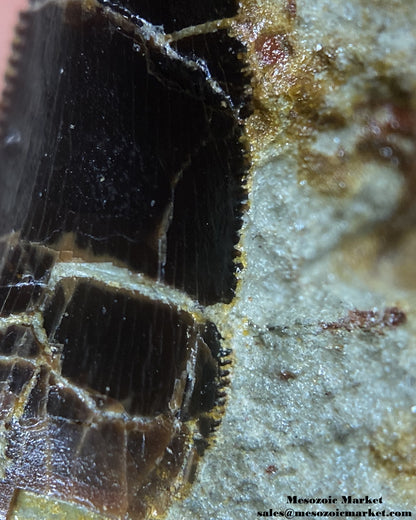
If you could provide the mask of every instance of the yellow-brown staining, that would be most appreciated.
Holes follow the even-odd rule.
[[[315,56],[305,52],[297,41],[296,26],[296,3],[292,0],[278,3],[249,0],[242,3],[239,15],[233,27],[234,32],[247,48],[247,65],[252,74],[252,114],[246,122],[246,130],[251,148],[252,156],[255,161],[260,159],[262,150],[272,143],[279,147],[292,137],[294,141],[299,135],[310,134],[307,119],[313,119],[316,109],[322,104],[319,83],[314,76],[317,68]]]
[[[242,2],[239,16],[233,28],[234,32],[246,46],[248,67],[252,73],[252,114],[245,123],[254,163],[261,161],[272,145],[275,154],[290,145],[298,156],[298,179],[304,180],[321,194],[338,197],[353,196],[359,189],[368,174],[366,166],[370,161],[401,170],[410,189],[404,191],[402,205],[409,207],[414,198],[411,194],[416,192],[416,176],[412,174],[416,164],[414,148],[415,132],[415,100],[395,85],[400,84],[386,64],[378,62],[364,64],[363,57],[351,48],[341,64],[338,56],[341,51],[336,45],[320,44],[313,49],[298,38],[298,9],[295,0],[267,1],[247,0]],[[325,133],[340,134],[338,148],[322,152],[315,149],[315,144]],[[371,67],[379,74],[370,81],[365,79],[366,71]],[[361,77],[361,86],[354,80]]]
[[[350,267],[364,274],[367,280],[387,288],[396,287],[407,290],[415,289],[416,267],[414,260],[416,252],[416,106],[416,97],[400,89],[395,80],[380,79],[378,86],[366,93],[366,100],[356,105],[354,117],[355,123],[359,129],[354,149],[350,153],[352,158],[347,164],[357,166],[353,178],[356,183],[365,176],[366,169],[370,163],[378,170],[383,169],[402,182],[402,187],[397,193],[395,206],[386,217],[376,222],[371,223],[366,232],[359,236],[344,239],[342,246],[343,262]],[[338,168],[333,170],[332,180],[337,177],[342,168]],[[323,183],[319,183],[320,191]],[[335,195],[336,190],[330,194]]]
[[[246,62],[251,73],[252,101],[252,115],[244,122],[254,164],[265,159],[272,145],[274,154],[288,147],[295,153],[298,159],[298,181],[305,180],[321,193],[338,196],[344,196],[357,190],[358,185],[354,178],[359,169],[357,165],[359,158],[351,157],[350,150],[346,150],[342,142],[337,151],[321,154],[312,148],[320,133],[342,131],[353,120],[354,112],[351,106],[340,107],[330,97],[341,88],[349,78],[362,71],[362,63],[356,58],[343,65],[341,71],[337,61],[339,50],[336,46],[318,44],[313,48],[299,38],[296,0],[282,0],[278,3],[269,1],[247,0],[242,3],[239,15],[233,27],[234,32],[247,48]],[[316,166],[323,167],[323,175],[315,175]]]
[[[414,291],[416,287],[416,265],[414,260],[416,256],[416,227],[403,231],[396,236],[387,234],[388,223],[384,222],[375,227],[372,231],[360,236],[351,236],[344,239],[334,259],[335,268],[341,277],[349,278],[348,273],[357,273],[361,279],[365,279],[366,284],[377,290],[386,291],[395,298],[394,290]],[[409,297],[413,299],[413,295],[409,293]]]
[[[416,500],[416,439],[415,435],[416,421],[416,414],[410,409],[402,409],[387,416],[382,424],[374,434],[370,444],[370,448],[376,468],[381,472],[382,479],[391,483],[402,496],[404,500]]]
[[[299,178],[306,181],[320,193],[337,197],[355,194],[368,176],[370,164],[389,169],[393,175],[399,173],[403,178],[405,187],[402,191],[396,210],[387,223],[383,224],[384,242],[389,242],[391,237],[386,237],[386,233],[397,235],[397,231],[403,230],[403,223],[407,227],[410,220],[415,221],[416,213],[413,209],[416,192],[416,177],[414,173],[416,166],[416,112],[415,108],[416,98],[398,87],[399,79],[386,77],[381,73],[370,86],[363,80],[362,89],[357,91],[352,103],[346,106],[342,114],[333,109],[325,108],[325,100],[328,93],[327,85],[321,83],[322,106],[318,108],[315,119],[315,127],[310,134],[310,139],[301,139],[299,150]],[[354,66],[342,74],[329,64],[328,71],[335,78],[338,73],[338,82],[334,80],[334,90],[345,88],[354,75]],[[315,151],[315,143],[327,135],[334,137],[339,143],[337,149],[322,153]],[[326,57],[331,61],[331,52]]]
[[[362,233],[344,236],[335,256],[343,277],[346,266],[365,274],[367,283],[383,288],[401,287],[407,289],[415,287],[416,269],[414,260],[416,248],[416,95],[393,71],[391,61],[361,56],[359,47],[349,49],[340,60],[340,49],[334,41],[313,46],[300,39],[299,25],[303,21],[297,14],[303,7],[290,0],[273,1],[244,0],[232,31],[247,47],[247,65],[252,74],[252,113],[245,123],[247,139],[250,146],[254,167],[267,158],[269,153],[278,154],[287,149],[297,158],[297,173],[299,182],[305,182],[314,189],[317,196],[344,199],[344,204],[377,185],[381,174],[387,183],[390,177],[395,185],[391,192],[391,213],[387,211],[367,223],[360,222]],[[373,77],[368,75],[369,69],[374,71]]]
[[[406,230],[411,225],[416,224],[416,212],[414,206],[416,195],[416,99],[404,92],[399,93],[391,92],[389,97],[383,99],[369,100],[367,106],[359,107],[357,113],[363,122],[362,129],[362,138],[357,145],[357,151],[362,156],[364,160],[369,159],[391,167],[400,172],[404,180],[405,186],[396,211],[392,216],[382,233],[396,236],[401,232]]]
[[[101,514],[97,514],[90,511],[77,505],[50,497],[45,497],[23,490],[17,492],[12,505],[12,518],[15,520],[23,520],[29,518],[59,518],[62,520],[93,520],[109,520],[109,517]]]
[[[300,178],[306,180],[310,186],[317,190],[321,194],[341,197],[350,195],[358,190],[362,179],[362,174],[359,162],[356,157],[353,157],[340,146],[334,155],[328,155],[310,150],[306,150],[302,159],[299,170]]]
[[[393,279],[396,286],[400,288],[413,291],[416,290],[416,267],[415,263],[416,253],[416,226],[406,232],[402,233],[399,240],[395,244],[394,250],[387,253],[382,260],[382,264],[390,270],[388,279]]]

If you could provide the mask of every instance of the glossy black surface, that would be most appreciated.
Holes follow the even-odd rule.
[[[118,9],[122,12],[127,12],[135,14],[156,25],[163,25],[166,32],[170,32],[190,26],[228,17],[234,16],[237,12],[238,5],[235,0],[205,0],[201,3],[194,0],[98,0],[104,5],[110,6],[114,9]]]
[[[205,304],[231,300],[235,286],[233,255],[240,225],[241,202],[244,197],[242,181],[246,167],[235,105],[243,103],[245,82],[237,56],[242,46],[222,31],[176,45],[183,58],[170,55],[148,41],[131,39],[132,24],[126,23],[120,31],[102,11],[84,12],[79,3],[74,2],[69,12],[51,4],[31,15],[25,51],[20,65],[0,153],[0,184],[7,188],[13,170],[14,184],[9,187],[9,196],[16,199],[16,207],[11,214],[0,193],[0,233],[21,228],[23,238],[55,247],[65,234],[74,233],[76,246],[98,257],[106,257],[185,290]],[[48,38],[40,38],[40,31],[48,33]],[[209,78],[218,82],[216,87]]]

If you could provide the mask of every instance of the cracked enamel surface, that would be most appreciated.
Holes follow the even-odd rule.
[[[242,141],[241,112],[247,96],[240,58],[243,48],[219,23],[186,31],[183,37],[166,35],[163,30],[106,3],[73,1],[66,3],[35,3],[32,11],[25,14],[27,29],[19,63],[19,73],[12,81],[5,99],[9,105],[3,129],[5,146],[2,157],[5,172],[13,170],[15,176],[1,202],[1,233],[19,230],[23,239],[44,244],[78,258],[108,261],[133,269],[184,291],[204,304],[231,301],[236,283],[234,272],[241,208],[245,195],[242,183],[246,167]],[[60,43],[53,47],[39,35],[43,30]],[[35,174],[28,173],[28,157],[36,166]],[[208,40],[205,31],[214,31],[214,37]],[[51,110],[41,110],[42,105],[51,106]]]
[[[89,0],[33,1],[23,16],[4,99],[1,124],[0,265],[0,361],[1,431],[0,518],[19,518],[58,514],[63,518],[144,519],[164,516],[172,499],[182,496],[194,479],[197,464],[222,416],[229,361],[227,316],[237,283],[237,245],[245,196],[244,185],[247,162],[244,152],[242,122],[249,93],[242,67],[243,45],[229,34],[236,5],[213,1],[201,11],[181,1],[168,9],[178,10],[176,18],[167,13],[164,3],[117,2]]]
[[[241,2],[238,17],[213,18],[206,24],[199,21],[168,29],[173,52],[192,52],[203,47],[196,37],[186,37],[195,31],[204,33],[209,28],[229,27],[247,47],[246,62],[252,74],[253,112],[244,122],[253,159],[249,188],[250,202],[239,247],[245,264],[238,291],[230,306],[221,302],[201,307],[195,297],[147,275],[136,275],[120,263],[115,268],[108,259],[94,268],[70,249],[60,253],[62,260],[54,269],[58,280],[76,268],[76,278],[94,275],[116,287],[119,277],[131,290],[168,299],[181,297],[178,307],[214,322],[233,350],[235,359],[227,406],[214,448],[207,451],[187,499],[173,502],[167,518],[186,520],[239,520],[286,504],[287,494],[308,497],[327,495],[382,496],[386,510],[415,510],[415,432],[415,262],[414,204],[415,10],[407,0],[341,1],[249,0]],[[56,506],[37,495],[21,492],[16,507]],[[149,22],[160,27],[162,19]]]

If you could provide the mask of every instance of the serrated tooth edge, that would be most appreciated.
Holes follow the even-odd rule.
[[[10,49],[9,56],[4,76],[4,86],[1,94],[0,109],[0,138],[3,138],[7,131],[7,123],[11,102],[11,97],[14,91],[16,79],[19,74],[19,66],[22,59],[26,41],[25,36],[30,24],[30,11],[21,11],[19,14],[18,21],[14,29],[14,34]]]

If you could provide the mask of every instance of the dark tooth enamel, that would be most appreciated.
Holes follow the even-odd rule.
[[[13,91],[0,154],[1,163],[0,182],[7,183],[13,171],[13,182],[7,191],[7,197],[16,199],[12,213],[0,198],[0,234],[20,229],[22,238],[57,248],[70,233],[81,254],[110,259],[184,290],[204,304],[231,301],[235,287],[234,249],[241,223],[242,181],[246,166],[241,141],[242,131],[236,116],[244,101],[245,81],[237,55],[242,45],[223,31],[184,39],[174,44],[180,54],[175,55],[138,36],[133,40],[134,23],[125,21],[124,31],[99,7],[93,12],[84,13],[79,3],[73,1],[66,13],[53,4],[33,14],[26,35],[26,44]],[[39,37],[46,31],[48,38]]]
[[[0,116],[0,317],[8,319],[0,327],[0,431],[6,447],[0,458],[8,462],[0,470],[0,519],[13,516],[23,499],[62,501],[61,507],[86,508],[94,518],[143,520],[165,515],[169,504],[195,478],[197,463],[219,423],[225,403],[230,350],[224,344],[216,325],[206,318],[204,306],[232,301],[236,287],[236,251],[245,196],[244,177],[247,169],[241,119],[249,113],[242,44],[224,28],[190,26],[237,15],[237,2],[229,0],[194,2],[187,0],[77,0],[51,1],[33,0],[16,31],[21,35],[10,61],[13,71],[8,78]]]

